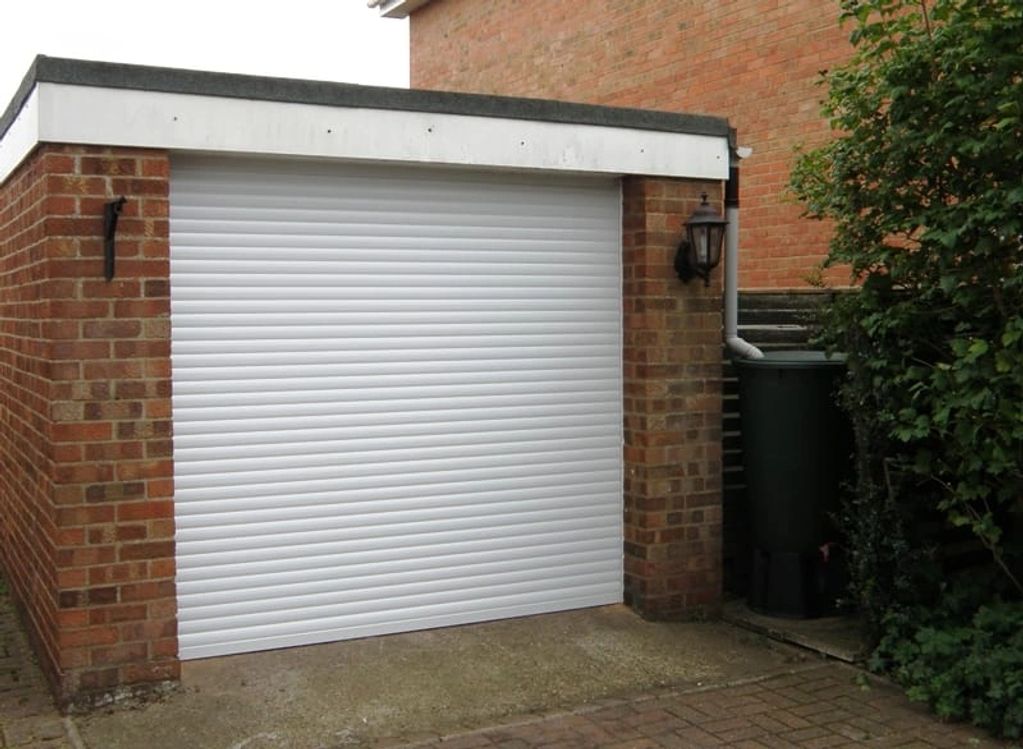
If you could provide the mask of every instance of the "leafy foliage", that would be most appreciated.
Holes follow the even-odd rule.
[[[877,669],[890,671],[896,680],[903,684],[911,698],[928,703],[940,717],[968,721],[1009,738],[1023,738],[1023,602],[994,601],[976,606],[975,600],[965,604],[962,596],[950,595],[943,606],[936,611],[928,608],[896,609],[886,617],[886,633],[873,657],[872,665]]]
[[[827,264],[848,264],[862,289],[837,305],[825,336],[828,345],[848,351],[853,374],[851,404],[869,413],[873,430],[880,439],[872,471],[875,484],[890,490],[890,472],[913,477],[952,524],[969,528],[993,554],[1007,576],[1016,576],[1008,558],[1019,552],[1017,540],[1004,537],[1006,518],[1023,503],[1023,130],[1023,5],[1015,0],[933,0],[931,7],[918,0],[843,0],[843,17],[854,21],[855,56],[849,64],[829,74],[826,112],[840,137],[799,159],[792,184],[811,215],[833,219],[836,228]]]
[[[849,536],[853,591],[882,639],[883,658],[916,697],[928,700],[937,710],[1018,735],[1020,710],[1002,709],[1008,694],[1019,704],[1023,667],[1019,659],[1023,588],[1023,268],[1023,4],[1017,0],[840,0],[842,18],[851,25],[855,54],[849,63],[827,74],[826,113],[837,136],[831,142],[798,158],[791,185],[811,216],[832,220],[835,230],[826,265],[848,266],[859,291],[840,297],[828,314],[822,340],[830,348],[847,352],[850,376],[842,397],[857,426],[857,484],[842,517]],[[995,576],[970,611],[938,616],[958,594],[942,582],[949,528],[964,531],[984,550]]]

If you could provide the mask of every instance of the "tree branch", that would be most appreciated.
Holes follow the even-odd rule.
[[[933,32],[930,21],[926,0],[920,0],[921,12],[922,10],[922,16],[927,34],[929,39],[933,42]]]

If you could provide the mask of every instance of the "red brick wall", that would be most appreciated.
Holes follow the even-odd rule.
[[[41,659],[52,671],[56,658],[56,603],[58,586],[53,561],[55,556],[54,457],[48,435],[50,430],[50,370],[48,346],[43,331],[48,297],[57,283],[49,280],[44,260],[47,249],[43,222],[49,208],[47,171],[60,158],[42,153],[15,173],[0,190],[0,556],[8,582],[42,648]]]
[[[818,72],[849,57],[848,34],[837,26],[837,3],[824,0],[582,0],[550,3],[527,0],[434,0],[411,16],[411,83],[415,87],[527,96],[725,116],[738,129],[740,144],[754,147],[754,155],[743,164],[740,283],[743,288],[804,287],[808,273],[825,254],[828,232],[825,226],[799,219],[801,210],[784,193],[796,144],[814,145],[827,136],[827,124],[819,115]],[[830,279],[845,284],[847,275],[835,270]]]
[[[701,190],[720,200],[720,185],[636,177],[623,181],[624,432],[625,570],[625,600],[643,616],[668,619],[702,610],[712,613],[721,603],[721,269],[713,272],[709,288],[698,278],[684,285],[676,275],[672,264],[683,224],[699,204]]]
[[[0,558],[15,597],[26,613],[44,667],[61,701],[79,700],[123,686],[178,678],[177,654],[170,396],[168,195],[169,163],[165,152],[64,146],[42,146],[5,182],[0,193],[0,428],[2,543]],[[117,235],[117,275],[111,283],[103,280],[103,203],[122,195],[127,198]]]

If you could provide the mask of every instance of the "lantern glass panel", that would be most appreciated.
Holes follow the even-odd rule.
[[[694,232],[695,235],[696,265],[701,268],[705,268],[710,258],[710,244],[712,237],[710,227],[704,225],[696,228]]]
[[[717,225],[710,228],[708,263],[708,267],[714,267],[719,263],[720,259],[722,245],[724,237],[725,225]]]

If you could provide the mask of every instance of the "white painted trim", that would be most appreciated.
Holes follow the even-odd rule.
[[[728,178],[728,140],[722,137],[603,126],[399,110],[340,107],[285,102],[46,83],[37,84],[36,142],[45,142],[162,148],[173,150],[460,166],[487,169],[541,170],[614,175],[642,175],[714,180]],[[23,158],[27,135],[22,133],[16,148]],[[0,182],[10,173],[0,170]],[[9,132],[0,145],[12,138]]]
[[[415,10],[429,3],[431,0],[377,0],[371,3],[371,7],[377,7],[381,16],[392,18],[404,18],[408,16]]]
[[[32,91],[6,133],[0,139],[0,184],[2,184],[39,142],[39,99],[37,86]]]

